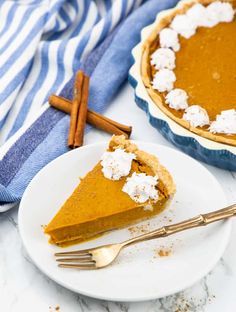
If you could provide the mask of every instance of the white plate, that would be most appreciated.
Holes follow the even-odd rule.
[[[22,239],[27,252],[39,269],[52,279],[67,288],[79,293],[96,298],[118,301],[143,301],[166,296],[182,290],[190,286],[207,274],[214,266],[224,252],[230,233],[230,221],[219,222],[204,228],[194,229],[165,238],[142,243],[124,250],[118,259],[112,266],[96,271],[83,271],[58,268],[53,255],[57,251],[62,248],[49,245],[41,227],[49,222],[64,201],[70,194],[78,182],[80,177],[86,174],[100,158],[106,147],[106,142],[83,147],[67,153],[53,161],[38,173],[32,181],[25,192],[19,208],[19,226]],[[162,225],[180,221],[195,215],[224,207],[226,203],[224,193],[215,178],[200,164],[193,159],[178,151],[160,145],[137,142],[139,147],[158,156],[160,160],[170,171],[177,185],[177,192],[171,206],[160,215],[150,221],[143,222],[144,228],[149,230]],[[135,235],[128,229],[114,231],[95,240],[68,249],[81,249],[106,243],[117,242]],[[158,252],[161,248],[172,252],[168,257],[159,257]],[[139,231],[135,227],[136,236]]]

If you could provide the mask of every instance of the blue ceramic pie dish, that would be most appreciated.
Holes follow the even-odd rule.
[[[135,100],[138,106],[146,112],[150,124],[155,128],[169,141],[184,152],[197,159],[211,165],[228,170],[236,171],[236,147],[216,142],[202,137],[192,132],[178,124],[163,113],[156,105],[148,94],[142,80],[141,73],[141,69],[142,47],[150,32],[154,26],[163,15],[165,11],[157,15],[157,19],[153,24],[146,27],[142,30],[140,43],[132,50],[133,64],[129,72],[129,81],[135,92]]]

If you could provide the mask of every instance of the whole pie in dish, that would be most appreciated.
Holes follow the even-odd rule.
[[[141,71],[142,78],[148,94],[159,108],[169,117],[180,125],[201,136],[220,143],[236,146],[236,93],[235,89],[236,81],[236,20],[235,16],[236,0],[221,1],[207,0],[186,0],[179,3],[176,8],[164,12],[158,17],[153,30],[143,45]]]
[[[175,192],[175,186],[172,178],[169,172],[163,167],[155,156],[138,149],[138,147],[123,136],[113,136],[109,144],[107,151],[105,151],[101,159],[95,166],[80,182],[72,194],[66,201],[45,229],[45,233],[50,236],[50,243],[61,246],[65,246],[81,242],[98,236],[108,231],[124,227],[128,225],[153,216],[162,211],[173,196]]]

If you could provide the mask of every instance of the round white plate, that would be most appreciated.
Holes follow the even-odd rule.
[[[182,290],[190,286],[207,274],[214,266],[224,252],[230,233],[230,221],[218,222],[207,227],[189,230],[169,237],[142,243],[128,248],[121,253],[117,261],[109,267],[93,271],[81,271],[73,269],[63,269],[58,267],[54,258],[54,253],[63,250],[81,249],[106,243],[117,242],[138,234],[145,230],[180,221],[195,215],[224,207],[226,203],[224,193],[216,180],[203,166],[193,159],[178,151],[160,145],[137,142],[139,147],[158,156],[160,160],[170,171],[177,185],[177,192],[171,205],[161,214],[151,220],[143,222],[143,226],[134,227],[130,230],[126,229],[114,231],[92,241],[71,247],[62,249],[48,244],[47,239],[43,232],[42,226],[48,223],[78,183],[80,177],[86,174],[100,158],[106,147],[107,143],[102,143],[86,146],[67,153],[53,161],[40,171],[32,181],[25,192],[20,205],[19,214],[19,226],[22,239],[27,252],[39,269],[52,279],[67,288],[79,293],[96,298],[118,301],[143,301],[166,296]],[[163,257],[158,256],[161,249],[170,252],[169,256]]]

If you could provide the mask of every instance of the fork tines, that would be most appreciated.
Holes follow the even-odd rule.
[[[62,252],[55,253],[55,257],[60,257],[55,261],[59,262],[58,266],[61,267],[65,268],[69,268],[88,269],[94,269],[96,268],[96,264],[94,260],[92,258],[92,254],[88,252],[90,251],[88,250],[84,250],[80,251]],[[64,257],[66,256],[70,256],[70,258]]]

